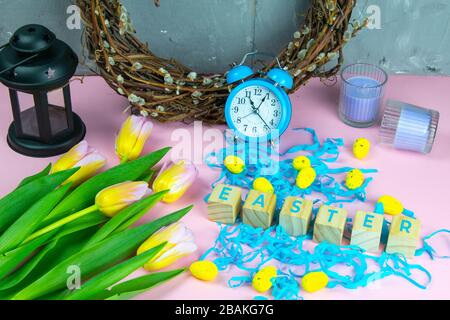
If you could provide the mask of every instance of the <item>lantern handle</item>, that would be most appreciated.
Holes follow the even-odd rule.
[[[33,55],[28,57],[9,67],[5,69],[0,71],[0,75],[17,67],[35,58],[40,54],[38,53],[37,53]],[[9,43],[3,44],[5,45],[0,46],[0,50],[9,45]]]

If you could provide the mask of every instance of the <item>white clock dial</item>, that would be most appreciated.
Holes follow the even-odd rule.
[[[281,102],[273,92],[264,86],[256,85],[252,86],[249,86],[243,89],[235,95],[232,101],[230,110],[231,120],[238,131],[245,136],[254,137],[266,137],[273,129],[278,129],[282,115],[282,111]]]

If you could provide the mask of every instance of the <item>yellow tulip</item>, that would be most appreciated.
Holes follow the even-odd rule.
[[[139,116],[131,115],[127,119],[123,124],[116,139],[116,153],[122,163],[136,159],[140,156],[146,141],[150,135],[153,127],[153,124],[143,116]]]
[[[94,175],[106,164],[106,159],[94,149],[90,147],[86,141],[82,141],[73,147],[65,154],[58,159],[52,167],[51,173],[55,173],[61,171],[77,167],[81,168],[77,172],[64,182],[63,184],[71,183],[75,186],[80,184]]]
[[[187,160],[181,160],[176,163],[168,165],[164,165],[156,179],[154,181],[152,186],[154,191],[159,192],[165,190],[169,190],[162,199],[162,201],[167,203],[171,203],[179,199],[187,190],[192,184],[196,178],[198,173],[197,169],[193,163]]]
[[[144,266],[145,269],[151,271],[159,270],[170,265],[181,258],[186,256],[198,249],[194,242],[194,238],[191,230],[186,227],[182,222],[178,222],[166,227],[162,228],[147,239],[137,250],[137,255],[138,255],[165,242],[167,242],[165,246],[157,255],[147,262]]]
[[[28,237],[24,242],[28,242],[42,235],[93,212],[98,211],[109,217],[116,215],[120,211],[133,203],[138,201],[151,192],[147,183],[142,181],[134,182],[129,181],[121,183],[105,188],[96,195],[95,204],[82,210],[68,216],[51,224],[44,228],[37,231]]]
[[[142,198],[146,195],[151,191],[148,187],[147,183],[142,181],[134,182],[129,181],[117,184],[104,189],[97,194],[95,200],[96,205],[99,211],[100,211],[105,215],[109,217],[113,216],[126,207]]]

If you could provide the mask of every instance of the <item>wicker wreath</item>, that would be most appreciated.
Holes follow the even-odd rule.
[[[224,104],[232,87],[227,85],[224,74],[199,74],[172,59],[163,59],[153,54],[147,45],[137,39],[128,12],[119,0],[77,0],[85,26],[84,31],[84,44],[91,58],[95,58],[99,73],[115,91],[128,98],[134,110],[144,115],[148,115],[160,121],[200,120],[210,123],[224,123]],[[293,76],[295,85],[293,91],[313,77],[329,78],[335,75],[343,62],[342,48],[361,29],[366,25],[366,19],[362,22],[350,19],[356,0],[312,0],[312,4],[306,15],[305,25],[293,34],[292,40],[278,55],[279,64]],[[265,72],[277,64],[276,58],[269,64],[264,66],[260,72]],[[331,61],[337,61],[331,69],[325,70],[324,65]],[[159,0],[155,0],[155,5],[159,7]]]

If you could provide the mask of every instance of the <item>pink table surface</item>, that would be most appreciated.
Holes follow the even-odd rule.
[[[351,217],[357,209],[370,210],[378,197],[384,194],[396,195],[409,209],[415,211],[422,224],[422,234],[426,235],[437,229],[450,228],[450,212],[447,205],[450,194],[450,77],[392,76],[387,86],[387,97],[440,110],[441,118],[435,145],[431,154],[425,155],[394,150],[377,143],[378,127],[367,129],[355,129],[341,123],[337,117],[338,86],[328,87],[315,79],[291,96],[294,109],[291,127],[310,127],[316,129],[320,138],[343,137],[346,143],[337,165],[358,167],[377,168],[379,172],[368,189],[368,202],[346,205]],[[111,90],[100,77],[87,77],[82,85],[79,81],[72,82],[72,96],[74,108],[86,123],[88,131],[86,139],[109,159],[108,166],[117,165],[117,160],[114,153],[114,141],[116,132],[126,115],[123,111],[128,101]],[[426,257],[413,259],[432,272],[433,280],[427,290],[418,289],[401,278],[389,277],[361,289],[349,290],[341,288],[329,289],[313,294],[301,294],[306,299],[450,299],[450,261],[445,259],[433,261]],[[212,170],[203,164],[199,167],[200,175],[195,185],[179,202],[170,205],[159,204],[142,220],[147,221],[192,203],[196,206],[184,220],[194,233],[199,247],[198,252],[179,262],[178,266],[186,265],[195,260],[212,245],[218,233],[219,227],[207,219],[206,206],[202,198],[210,192],[210,183],[218,177],[219,172]],[[137,299],[252,299],[257,293],[250,287],[232,289],[227,287],[227,281],[234,272],[222,272],[214,283],[206,283],[196,280],[187,273],[172,281],[142,295]],[[7,130],[12,118],[7,90],[0,85],[0,182],[0,196],[8,192],[25,176],[35,173],[56,158],[36,159],[25,157],[14,152],[7,146],[6,139]],[[192,133],[194,127],[180,123],[164,124],[155,123],[155,129],[145,148],[145,153],[178,142],[170,139],[174,130],[182,128]],[[363,136],[374,142],[370,157],[362,162],[352,156],[350,147],[354,139]],[[300,142],[298,133],[288,132],[282,137],[282,150]],[[448,238],[440,237],[433,243],[439,243],[438,248],[449,254]],[[196,144],[197,157],[201,157],[202,147]],[[142,269],[131,276],[146,274]],[[203,148],[209,143],[203,142]]]

